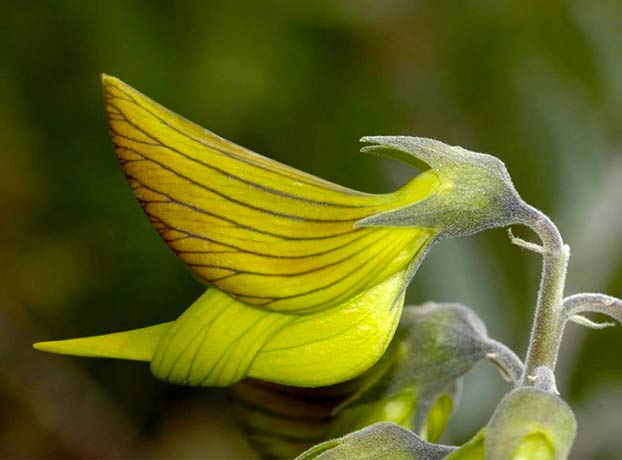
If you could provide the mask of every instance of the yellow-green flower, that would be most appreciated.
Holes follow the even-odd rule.
[[[399,321],[405,288],[428,247],[441,236],[470,232],[472,217],[454,219],[451,206],[444,208],[440,219],[431,219],[438,202],[456,194],[464,202],[455,168],[444,167],[448,149],[462,161],[463,151],[435,141],[416,139],[408,148],[420,151],[422,160],[431,166],[395,193],[373,195],[344,188],[274,161],[236,145],[171,112],[114,77],[103,76],[108,121],[115,150],[132,189],[156,230],[177,256],[211,287],[175,321],[142,329],[96,337],[36,344],[37,349],[68,354],[149,361],[154,375],[169,382],[199,386],[226,386],[247,377],[300,386],[328,385],[352,378],[369,368],[384,353]],[[497,215],[495,198],[488,196],[499,188],[495,181],[492,188],[487,185],[471,204]],[[369,138],[403,159],[405,138]],[[461,169],[468,178],[474,168],[481,183],[482,167],[468,163],[476,154],[470,155]],[[441,155],[430,155],[429,149],[441,149]],[[413,206],[422,202],[421,214]]]

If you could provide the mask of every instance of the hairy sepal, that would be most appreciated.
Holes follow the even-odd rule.
[[[362,149],[362,151],[397,159],[421,170],[432,169],[439,178],[440,184],[435,193],[423,200],[401,208],[377,214],[363,219],[357,222],[358,227],[381,226],[408,227],[425,227],[435,229],[442,238],[470,235],[487,229],[507,226],[518,221],[517,215],[521,212],[522,202],[502,161],[490,155],[472,152],[457,146],[450,146],[439,141],[431,139],[405,136],[371,136],[362,138],[361,141],[373,144]]]

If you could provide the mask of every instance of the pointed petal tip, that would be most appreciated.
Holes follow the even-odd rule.
[[[49,344],[53,344],[55,342],[37,342],[32,345],[33,349],[40,351],[47,352],[49,349]]]
[[[101,75],[101,82],[103,90],[105,97],[112,95],[120,89],[125,90],[131,87],[116,77],[103,73]]]
[[[360,139],[359,142],[370,144],[362,147],[360,151],[365,152],[376,153],[390,151],[399,151],[403,153],[407,153],[409,157],[426,157],[423,150],[427,148],[450,148],[452,147],[434,139],[429,138],[401,135],[378,135],[374,136],[365,136]]]
[[[115,88],[120,89],[123,91],[128,91],[136,92],[136,90],[122,80],[114,76],[106,74],[105,72],[100,75],[103,89],[106,94]]]
[[[109,75],[105,73],[101,73],[100,76],[102,84],[105,87],[112,83],[113,83],[120,81],[116,77]]]
[[[44,352],[51,353],[67,355],[81,355],[75,345],[75,340],[81,340],[79,339],[74,339],[70,340],[63,340],[55,341],[37,342],[32,345],[33,349]]]
[[[388,136],[377,135],[373,136],[365,136],[360,138],[359,142],[367,144],[359,149],[363,153],[369,153],[376,154],[387,149],[387,147],[391,148],[395,148],[396,139],[401,138],[405,138],[408,136]]]
[[[417,139],[409,136],[399,135],[392,136],[386,135],[373,135],[371,136],[365,136],[360,138],[359,142],[372,144],[379,145],[384,145],[389,144],[393,142],[405,139]]]
[[[122,82],[120,79],[112,75],[103,72],[100,75],[101,80],[104,85],[106,84],[118,82]]]
[[[33,348],[39,351],[67,355],[102,358],[112,358],[142,361],[150,361],[156,346],[172,323],[163,323],[163,324],[127,331],[95,336],[56,341],[40,342],[33,344]]]

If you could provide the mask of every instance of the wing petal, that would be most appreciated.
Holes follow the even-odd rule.
[[[402,270],[431,236],[431,231],[421,229],[355,228],[354,223],[365,217],[426,197],[438,182],[434,172],[423,173],[410,184],[408,190],[384,195],[373,195],[351,190],[305,173],[259,155],[225,140],[159,105],[116,78],[104,76],[103,80],[110,133],[118,156],[130,185],[154,227],[171,248],[199,277],[239,300],[278,311],[296,312],[335,305]]]

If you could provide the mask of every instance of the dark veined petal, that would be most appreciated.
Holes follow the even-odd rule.
[[[244,302],[272,310],[297,312],[336,305],[402,270],[434,235],[434,230],[418,228],[355,228],[354,224],[361,219],[422,200],[435,190],[438,180],[435,171],[425,171],[396,193],[380,195],[365,194],[334,184],[261,156],[221,138],[159,105],[116,78],[104,76],[103,81],[110,132],[116,152],[131,187],[153,225],[172,250],[200,277],[215,287]]]

